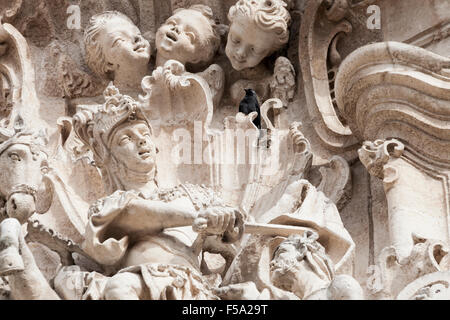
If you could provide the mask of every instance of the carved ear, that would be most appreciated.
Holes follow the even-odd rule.
[[[115,66],[113,63],[107,62],[107,66],[106,68],[108,73],[113,72],[114,72]]]
[[[50,209],[53,199],[53,190],[52,185],[50,179],[45,176],[44,176],[40,187],[37,191],[36,198],[36,212],[40,214],[44,214],[45,213]]]

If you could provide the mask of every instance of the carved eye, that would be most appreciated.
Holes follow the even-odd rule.
[[[10,152],[9,157],[12,161],[21,161],[21,160],[20,156],[16,153],[11,153]]]
[[[115,47],[117,45],[122,41],[124,40],[120,38],[117,38],[114,42],[112,46]]]
[[[120,145],[122,145],[130,141],[132,139],[127,135],[126,135],[122,137],[121,138],[119,142]]]
[[[196,38],[195,34],[191,32],[186,32],[186,34],[192,43],[195,42]]]

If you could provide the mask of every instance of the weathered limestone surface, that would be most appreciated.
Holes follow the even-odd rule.
[[[0,299],[106,300],[237,299],[347,300],[354,299],[450,299],[450,3],[446,0],[120,0],[13,0],[0,2],[0,284]]]

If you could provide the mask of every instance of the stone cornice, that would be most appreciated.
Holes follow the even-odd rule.
[[[358,49],[346,58],[340,68],[336,81],[336,97],[339,109],[346,119],[352,131],[361,141],[394,138],[399,139],[408,147],[435,161],[448,164],[450,160],[450,69],[450,59],[438,55],[418,47],[396,42],[384,42],[369,45]]]

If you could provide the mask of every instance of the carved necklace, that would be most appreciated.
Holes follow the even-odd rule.
[[[195,209],[199,211],[208,207],[213,206],[224,206],[221,200],[215,195],[214,191],[208,188],[203,185],[200,186],[186,183],[170,188],[162,188],[157,190],[148,197],[143,197],[150,200],[158,200],[166,202],[170,202],[183,197],[188,197],[191,201]]]

